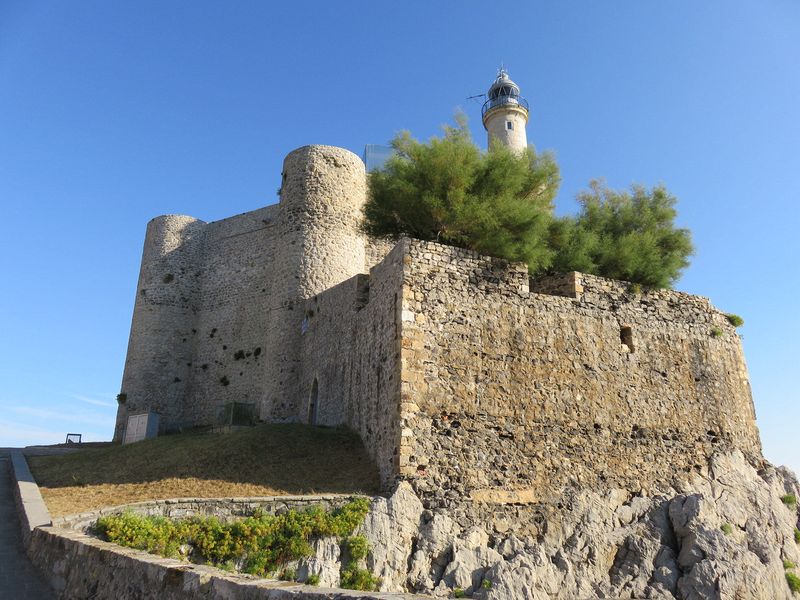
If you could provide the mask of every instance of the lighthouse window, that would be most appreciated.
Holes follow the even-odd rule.
[[[508,121],[507,120],[506,125],[507,130],[513,130],[513,123],[512,121]]]

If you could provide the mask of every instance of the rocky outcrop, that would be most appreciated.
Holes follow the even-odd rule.
[[[485,600],[526,600],[604,598],[639,598],[697,600],[792,599],[786,576],[800,561],[800,547],[794,538],[799,515],[789,496],[800,497],[798,481],[790,471],[764,463],[753,466],[740,451],[731,451],[713,456],[705,473],[690,475],[648,495],[619,489],[566,491],[559,509],[551,511],[537,538],[490,535],[476,526],[464,529],[443,509],[425,510],[408,483],[401,483],[391,499],[378,501],[363,528],[373,547],[371,568],[382,577],[385,591],[407,591],[446,597],[462,594]]]

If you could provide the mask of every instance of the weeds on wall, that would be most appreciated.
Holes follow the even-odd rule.
[[[294,581],[297,575],[286,565],[292,561],[313,556],[313,542],[324,537],[337,537],[350,559],[341,571],[341,586],[352,589],[375,590],[380,581],[360,566],[369,552],[369,544],[363,536],[352,536],[353,532],[363,521],[369,509],[369,499],[358,498],[337,509],[327,512],[318,507],[300,511],[291,510],[279,515],[270,515],[260,512],[243,520],[227,523],[213,517],[198,517],[182,520],[173,520],[162,517],[148,517],[125,513],[100,517],[94,526],[94,532],[103,539],[121,545],[173,558],[185,558],[196,563],[203,563],[265,577],[277,577]]]
[[[740,327],[744,325],[744,320],[741,316],[731,313],[726,313],[725,316],[729,323],[735,327]]]
[[[715,326],[711,328],[710,333],[711,337],[716,338],[721,338],[723,334],[723,330],[720,328],[716,326]]]
[[[787,582],[791,591],[795,593],[800,591],[800,577],[790,572],[786,572],[786,578]]]
[[[780,498],[783,503],[788,507],[794,509],[797,503],[796,495],[790,493],[784,495]]]

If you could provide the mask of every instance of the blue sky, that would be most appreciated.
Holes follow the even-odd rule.
[[[283,156],[298,146],[317,142],[346,147],[360,154],[366,143],[384,143],[402,128],[423,139],[438,133],[459,107],[468,113],[476,139],[485,145],[477,102],[466,97],[486,91],[502,61],[532,105],[528,141],[556,153],[564,177],[556,212],[574,212],[574,196],[593,178],[604,177],[612,187],[663,182],[679,199],[679,222],[693,231],[697,254],[677,288],[710,297],[717,306],[746,318],[742,334],[766,457],[800,471],[800,447],[797,443],[800,331],[800,224],[796,178],[800,172],[800,5],[794,0],[678,2],[522,2],[497,8],[486,2],[305,2],[301,3],[136,1],[132,2],[3,0],[0,4],[0,193],[4,230],[0,238],[0,446],[62,441],[66,432],[80,432],[90,439],[110,439],[124,360],[145,225],[154,215],[178,212],[211,221],[275,202]]]

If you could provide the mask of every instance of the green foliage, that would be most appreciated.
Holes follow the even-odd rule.
[[[530,273],[580,271],[657,288],[668,287],[677,280],[693,252],[690,233],[674,226],[676,199],[662,185],[649,189],[634,185],[629,192],[617,192],[596,181],[578,199],[582,211],[575,217],[553,218],[551,206],[560,182],[559,170],[551,154],[537,154],[531,147],[520,155],[497,143],[485,154],[473,143],[463,118],[457,118],[457,127],[445,127],[444,136],[422,144],[404,131],[391,142],[396,152],[383,169],[369,174],[369,197],[364,209],[363,231],[371,236],[396,238],[405,235],[466,248],[488,255],[528,263]]]
[[[444,138],[433,138],[426,144],[413,139],[408,132],[401,133],[391,142],[396,154],[386,162],[385,169],[369,173],[369,197],[364,209],[363,230],[371,236],[396,238],[403,235],[467,248],[484,254],[528,263],[532,273],[546,268],[552,260],[552,253],[547,244],[547,234],[552,212],[552,202],[560,182],[559,169],[550,154],[538,154],[531,148],[519,155],[501,145],[493,145],[488,153],[483,153],[473,142],[463,117],[457,117],[458,127],[445,127]]]
[[[721,328],[717,326],[713,326],[710,331],[710,335],[714,338],[718,338],[722,337],[724,332]]]
[[[280,580],[285,581],[296,581],[297,577],[296,569],[291,568],[287,568],[282,571],[279,577]]]
[[[193,560],[220,566],[233,562],[243,565],[241,569],[247,573],[263,576],[277,571],[288,562],[313,555],[311,543],[314,539],[330,536],[342,538],[350,535],[363,520],[369,509],[369,501],[365,498],[358,498],[331,512],[325,512],[317,506],[300,512],[292,510],[277,516],[260,513],[239,521],[225,523],[214,517],[194,518],[175,521],[159,517],[144,517],[129,513],[102,517],[95,523],[95,532],[103,539],[122,545],[169,557],[177,557],[180,546],[185,544],[191,547]],[[357,581],[365,580],[365,575],[353,574]],[[361,548],[359,540],[354,547]],[[284,571],[282,577],[290,576]]]
[[[364,536],[351,536],[345,540],[345,545],[351,559],[356,561],[364,559],[367,557],[369,550],[369,544],[367,540]]]
[[[484,578],[481,583],[481,585],[482,589],[487,590],[491,589],[492,585],[492,581],[488,578]]]
[[[744,319],[740,316],[732,313],[728,313],[724,315],[729,322],[729,323],[735,327],[740,327],[744,325]]]
[[[305,583],[308,585],[316,586],[320,584],[320,579],[319,575],[309,575]]]
[[[632,282],[655,288],[669,287],[678,279],[683,269],[688,266],[693,247],[689,230],[674,227],[676,198],[660,185],[649,190],[642,186],[632,186],[630,192],[617,192],[594,180],[587,191],[578,195],[581,212],[576,216],[553,221],[550,232],[550,246],[555,252],[551,270],[556,272],[579,271]]]
[[[463,589],[459,588],[455,588],[453,592],[454,597],[457,598],[464,598],[466,595]]]
[[[787,506],[791,508],[796,508],[797,500],[795,495],[790,493],[784,495],[780,498],[783,503]]]
[[[342,588],[366,591],[376,591],[380,583],[380,579],[374,576],[369,570],[358,567],[354,563],[350,563],[342,570],[340,578],[340,584]]]
[[[792,561],[783,559],[783,563],[784,569],[794,569],[796,565]]]
[[[799,577],[793,573],[788,572],[784,575],[786,575],[786,579],[790,589],[793,592],[800,592],[800,577]]]
[[[732,525],[729,523],[725,523],[721,525],[721,529],[725,535],[731,535],[733,531]]]
[[[800,544],[800,529],[799,529],[795,527],[794,530],[794,538],[796,543],[799,544]]]
[[[370,571],[361,567],[359,562],[367,558],[370,548],[367,539],[363,536],[349,536],[344,540],[343,545],[349,556],[349,560],[347,564],[341,572],[340,582],[342,587],[348,589],[353,589],[365,591],[372,591],[377,590],[380,584],[380,579],[373,576]]]

